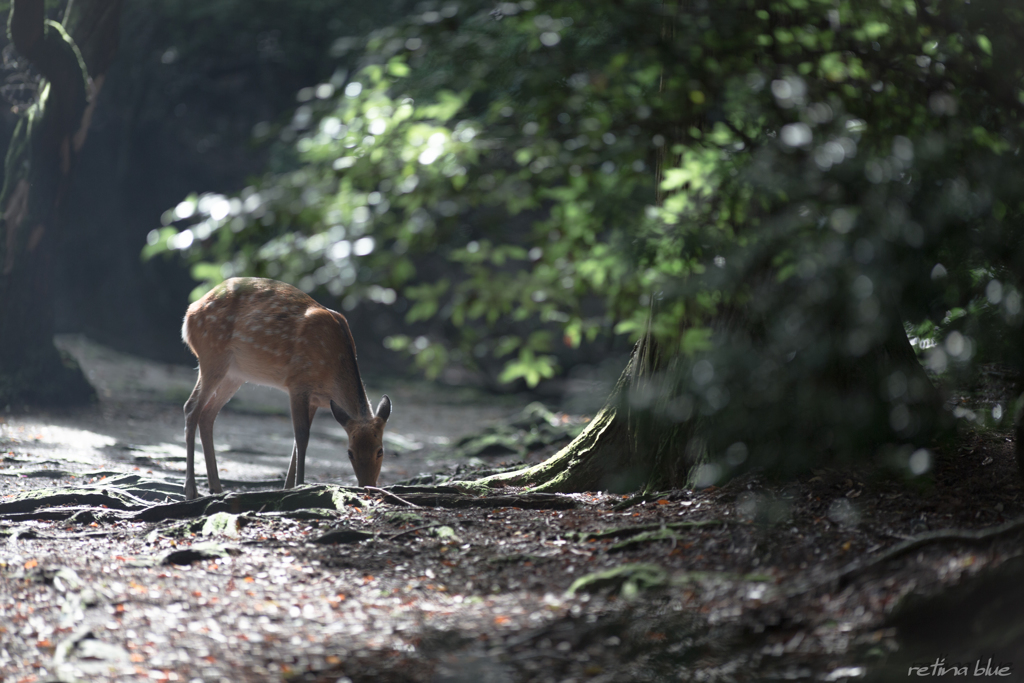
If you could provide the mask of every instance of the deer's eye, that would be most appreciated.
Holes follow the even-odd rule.
[[[350,460],[354,460],[354,455],[351,449],[348,449],[348,456]]]
[[[378,449],[378,451],[376,455],[377,459],[382,459],[384,455],[384,451],[382,447],[381,449]]]

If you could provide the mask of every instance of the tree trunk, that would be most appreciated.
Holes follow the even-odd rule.
[[[15,130],[5,159],[3,186],[0,192],[0,406],[12,403],[63,404],[87,401],[94,392],[73,360],[61,354],[53,345],[53,257],[64,221],[62,207],[79,151],[84,144],[92,115],[105,74],[112,61],[118,41],[121,0],[70,0],[62,24],[44,19],[44,0],[14,0],[7,29],[14,46],[42,76],[37,101],[25,110]]]
[[[889,337],[870,352],[838,367],[835,374],[824,372],[808,378],[804,388],[811,388],[819,405],[843,406],[850,396],[876,396],[875,422],[846,422],[829,414],[828,409],[814,414],[819,419],[799,422],[802,442],[794,440],[794,432],[780,429],[799,408],[792,396],[783,396],[780,401],[784,408],[753,415],[755,420],[763,419],[778,430],[747,431],[735,414],[707,416],[697,410],[687,411],[684,419],[672,420],[670,406],[679,386],[664,379],[689,374],[690,366],[679,357],[662,354],[648,334],[638,342],[605,407],[573,442],[544,462],[523,469],[489,476],[474,483],[485,487],[524,486],[539,492],[575,492],[598,489],[621,493],[638,490],[652,491],[717,482],[755,465],[777,475],[790,476],[829,461],[890,466],[894,463],[878,460],[879,446],[903,443],[927,444],[931,436],[945,427],[941,397],[919,363],[900,321],[895,303],[888,308],[894,322]],[[905,375],[908,386],[906,399],[915,427],[901,435],[890,429],[889,409],[898,404],[885,404],[874,388],[897,370]],[[843,450],[834,446],[807,444],[807,437],[816,431],[835,427],[838,432],[862,431],[870,436]],[[747,438],[752,461],[735,466],[721,462],[721,455],[730,444]],[[724,313],[716,324],[726,340],[728,330],[751,322],[746,316]],[[708,477],[700,473],[703,464],[709,464]],[[784,454],[779,457],[763,457],[764,453]],[[733,394],[746,393],[740,385]],[[720,457],[709,458],[711,449]],[[752,458],[759,448],[763,456]]]
[[[508,486],[527,486],[538,492],[573,492],[591,490],[622,492],[680,487],[688,483],[696,466],[700,464],[704,454],[700,432],[704,422],[699,416],[677,424],[654,419],[644,397],[652,387],[647,386],[656,371],[662,370],[666,362],[649,335],[645,335],[635,346],[628,363],[603,408],[576,439],[544,462],[521,470],[493,475],[476,483],[491,487]]]

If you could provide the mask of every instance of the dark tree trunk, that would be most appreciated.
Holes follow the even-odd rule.
[[[42,76],[37,101],[25,110],[15,130],[5,159],[3,186],[0,192],[0,406],[14,402],[49,404],[65,404],[88,400],[94,393],[76,364],[53,346],[53,254],[65,221],[62,208],[79,151],[84,143],[95,104],[118,43],[121,0],[70,0],[62,25],[45,19],[43,0],[14,0],[7,28],[14,46]]]
[[[544,462],[521,470],[490,476],[478,482],[487,486],[527,486],[537,492],[574,492],[590,490],[608,490],[614,492],[681,487],[689,483],[693,472],[704,456],[700,433],[704,421],[697,416],[685,422],[671,423],[652,419],[650,411],[631,407],[638,402],[631,397],[645,393],[647,383],[672,360],[660,357],[656,346],[648,335],[635,344],[629,361],[603,408],[574,441]]]
[[[696,411],[688,418],[678,422],[665,418],[664,410],[657,410],[657,402],[671,398],[662,394],[666,388],[658,377],[679,372],[679,358],[661,353],[648,334],[636,346],[605,406],[576,439],[546,461],[524,469],[492,475],[475,483],[486,487],[523,486],[539,492],[576,492],[601,489],[620,493],[638,490],[652,491],[692,486],[700,480],[699,466],[706,463],[716,423]],[[942,398],[919,363],[900,321],[892,325],[890,337],[836,376],[828,378],[817,388],[823,401],[835,400],[835,396],[877,385],[876,380],[898,370],[904,373],[912,388],[914,413],[919,424],[914,438],[923,443],[944,427]],[[810,464],[818,466],[836,454],[823,447],[811,459],[774,465],[776,473],[791,474]],[[716,322],[722,330],[749,322],[742,316],[725,314]],[[891,303],[889,311],[895,321],[900,320],[896,305]],[[864,463],[870,459],[870,448],[857,454]],[[719,432],[730,432],[729,424],[718,424]]]

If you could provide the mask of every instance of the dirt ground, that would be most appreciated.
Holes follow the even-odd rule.
[[[79,358],[102,395],[97,406],[65,413],[5,414],[0,427],[0,681],[378,681],[457,682],[901,680],[914,676],[1024,680],[1024,592],[1020,587],[1023,502],[1010,435],[964,428],[957,443],[936,450],[930,471],[917,485],[826,469],[784,487],[751,476],[722,487],[629,499],[602,493],[519,497],[507,489],[482,497],[450,487],[394,486],[386,493],[347,489],[356,482],[343,454],[344,433],[327,415],[316,418],[307,469],[308,486],[286,505],[278,492],[290,449],[290,424],[277,397],[257,391],[238,397],[243,411],[225,412],[217,422],[215,441],[228,495],[201,500],[210,506],[185,514],[180,489],[184,467],[181,405],[191,388],[195,372],[124,357],[76,337],[60,342]],[[523,403],[415,384],[370,384],[374,401],[385,388],[395,403],[382,486],[456,466],[453,442],[516,414]],[[33,495],[68,493],[63,506],[33,507]]]

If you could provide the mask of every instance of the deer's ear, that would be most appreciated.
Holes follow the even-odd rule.
[[[387,395],[384,394],[376,410],[376,417],[380,418],[382,421],[386,422],[391,414],[392,406],[390,399]]]
[[[332,413],[337,421],[344,427],[346,427],[351,418],[345,411],[332,400],[331,399],[330,404]]]

